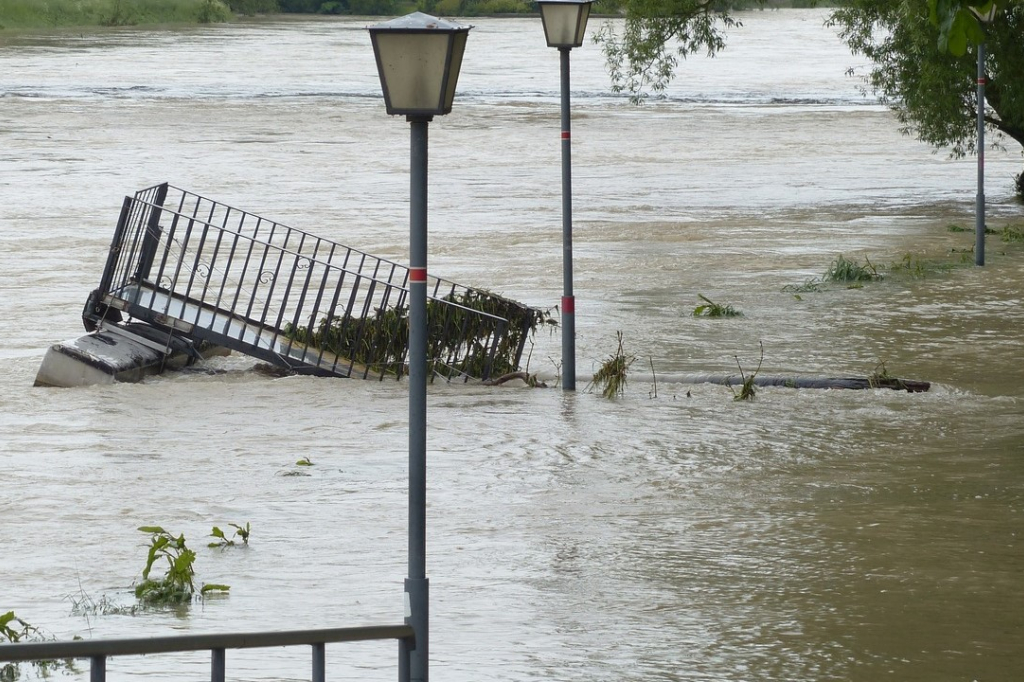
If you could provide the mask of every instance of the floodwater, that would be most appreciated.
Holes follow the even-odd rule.
[[[892,116],[857,88],[864,66],[824,27],[822,10],[746,14],[720,57],[686,59],[666,97],[638,109],[609,91],[600,50],[591,42],[572,53],[575,283],[579,373],[588,376],[622,343],[636,357],[624,397],[607,401],[580,380],[578,392],[432,384],[428,404],[428,574],[431,580],[431,672],[438,680],[966,680],[1009,680],[1024,670],[1024,338],[1024,248],[990,235],[985,268],[958,265],[974,239],[947,226],[973,227],[975,160],[953,161],[900,134]],[[53,636],[95,638],[344,626],[400,622],[406,546],[407,384],[266,376],[245,357],[217,358],[202,369],[126,385],[64,390],[31,387],[46,347],[81,334],[80,310],[99,279],[123,195],[164,181],[402,263],[408,254],[408,125],[384,113],[364,19],[274,19],[174,30],[96,30],[0,36],[0,605]],[[433,274],[547,308],[562,294],[557,51],[545,47],[538,19],[479,19],[471,34],[454,111],[430,126],[430,267]],[[72,607],[86,599],[128,606],[145,561],[145,524],[187,535],[200,582],[231,584],[231,594],[181,612],[78,615]],[[753,402],[736,403],[728,387],[673,382],[682,373],[752,371],[763,343],[763,374],[866,375],[878,370],[933,382],[930,393],[761,389]],[[958,267],[818,293],[791,289],[823,273],[839,254],[883,267],[903,259]],[[396,648],[391,642],[328,647],[328,676],[340,680],[394,680]],[[229,651],[228,676],[237,680],[309,679],[308,649]],[[114,679],[178,680],[209,675],[208,653],[110,660]],[[989,226],[1000,228],[1024,213],[1009,192],[1021,151],[1011,143],[987,155]],[[530,349],[530,370],[554,380],[560,355],[559,335],[542,333]],[[207,549],[211,527],[249,523],[249,548]],[[741,319],[694,319],[699,293],[743,311]]]

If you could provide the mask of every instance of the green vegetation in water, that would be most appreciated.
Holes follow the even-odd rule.
[[[737,355],[735,357],[742,381],[740,390],[737,392],[730,384],[730,389],[733,393],[734,401],[750,401],[754,400],[756,393],[755,381],[757,373],[759,372],[763,362],[764,354],[763,342],[759,341],[760,351],[760,359],[757,367],[750,375],[746,375]]]
[[[832,262],[822,278],[826,282],[850,284],[876,281],[882,278],[875,267],[866,256],[863,265],[848,259],[840,254],[837,259]]]
[[[591,386],[602,389],[602,395],[606,398],[613,398],[624,394],[629,369],[635,360],[637,356],[625,353],[623,345],[623,336],[621,331],[617,333],[618,347],[616,353],[609,357],[592,377]]]
[[[195,552],[186,546],[185,538],[183,534],[176,537],[159,526],[142,526],[137,530],[150,534],[150,545],[146,565],[142,573],[143,581],[135,586],[135,594],[138,600],[147,605],[179,605],[191,603],[196,593],[194,573]],[[204,584],[200,590],[200,595],[204,596],[210,592],[226,592],[230,589],[227,585],[213,584]],[[155,564],[161,560],[166,560],[166,573],[159,579],[149,577]]]
[[[929,259],[918,255],[907,253],[900,260],[889,265],[887,270],[892,276],[916,279],[923,279],[938,272],[944,272],[964,263],[963,258],[957,261]]]
[[[702,294],[697,295],[704,303],[699,305],[694,308],[692,315],[696,317],[722,318],[742,316],[742,312],[738,311],[730,305],[726,304],[724,305],[713,302]]]
[[[551,315],[489,293],[477,290],[467,290],[460,294],[452,293],[442,298],[427,298],[427,347],[429,375],[473,377],[483,379],[515,372],[525,343],[541,324],[556,325]],[[322,318],[312,332],[309,327],[285,325],[285,335],[296,342],[315,347],[363,366],[382,377],[386,375],[402,376],[405,372],[409,325],[407,307],[378,308],[370,317],[343,316]]]
[[[229,522],[229,526],[235,529],[233,536],[228,539],[223,530],[216,526],[212,526],[211,536],[218,540],[208,543],[209,548],[225,548],[231,546],[236,546],[236,539],[240,540],[243,546],[248,546],[251,528],[249,521],[243,526]]]
[[[314,464],[309,457],[303,457],[296,461],[296,466],[313,466]]]
[[[0,615],[0,643],[18,643],[54,641],[54,637],[46,637],[39,629],[20,618],[12,610]],[[53,659],[32,660],[32,665],[36,670],[41,678],[48,678],[52,672],[63,671],[75,674],[74,659],[57,660]],[[19,663],[6,663],[0,667],[0,682],[15,682],[21,678],[22,669]]]
[[[1002,241],[1008,243],[1024,243],[1024,223],[1018,223],[1014,224],[1009,224],[1003,227],[1000,233]]]

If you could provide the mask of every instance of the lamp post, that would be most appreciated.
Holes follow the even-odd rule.
[[[405,621],[414,629],[415,641],[412,649],[403,648],[400,658],[400,680],[426,682],[428,678],[428,582],[426,574],[426,424],[427,352],[427,126],[434,116],[450,113],[467,38],[470,28],[416,12],[368,28],[371,39],[388,115],[405,115],[411,127],[409,312],[409,515],[408,577],[405,582]]]
[[[986,83],[985,66],[986,47],[984,38],[977,44],[977,183],[976,206],[976,233],[975,260],[977,266],[983,266],[985,262],[985,230],[984,163],[984,135],[985,87]],[[968,6],[969,10],[980,23],[983,35],[987,32],[987,27],[994,18],[996,11],[996,2],[990,2],[985,13],[972,6]]]
[[[576,375],[575,364],[575,303],[573,289],[572,250],[571,138],[569,80],[570,70],[569,54],[572,48],[581,46],[584,38],[592,0],[539,0],[538,4],[548,47],[557,47],[560,53],[561,97],[562,208],[563,242],[563,295],[561,301],[562,325],[562,390],[575,390]]]

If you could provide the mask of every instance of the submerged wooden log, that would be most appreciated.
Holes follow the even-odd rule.
[[[927,392],[930,388],[930,382],[890,377],[815,377],[768,375],[756,375],[753,380],[754,385],[761,387],[769,386],[793,388],[834,389],[872,389],[881,388],[911,392]],[[661,379],[681,383],[707,383],[730,386],[741,386],[744,382],[740,375],[692,374]]]
[[[756,375],[753,380],[754,385],[760,387],[779,387],[809,389],[850,389],[854,390],[875,389],[901,390],[913,393],[926,392],[930,389],[930,382],[890,377],[818,377],[775,375]],[[745,380],[739,375],[693,373],[678,375],[656,375],[657,383],[697,384],[706,383],[729,386],[742,386]],[[513,372],[482,383],[491,386],[499,386],[514,380],[519,380],[530,386],[547,387],[537,377],[526,372]],[[637,373],[635,381],[641,381],[644,375]],[[578,377],[580,381],[588,377]]]

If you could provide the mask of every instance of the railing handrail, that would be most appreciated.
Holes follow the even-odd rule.
[[[255,648],[396,639],[413,641],[414,629],[408,624],[338,628],[240,633],[219,633],[140,638],[12,643],[0,645],[0,661],[17,662],[55,659],[104,657],[207,650]]]
[[[369,282],[391,287],[408,290],[408,286],[367,274],[281,246],[257,237],[237,232],[231,232],[239,238],[295,258],[306,260],[313,264],[329,269],[345,272]],[[409,267],[398,262],[371,254],[365,251],[323,238],[298,228],[267,219],[282,228],[300,234],[312,237],[320,241],[342,247],[349,252],[370,258],[377,262],[392,266],[408,274]],[[158,210],[216,230],[224,230],[221,226],[206,219],[186,213],[141,198],[131,198],[134,203]],[[441,277],[429,275],[430,279],[440,283],[466,289],[471,289]],[[172,185],[171,188],[201,198],[205,198]],[[233,210],[255,217],[260,217],[240,209]],[[427,295],[435,300],[443,299]]]

